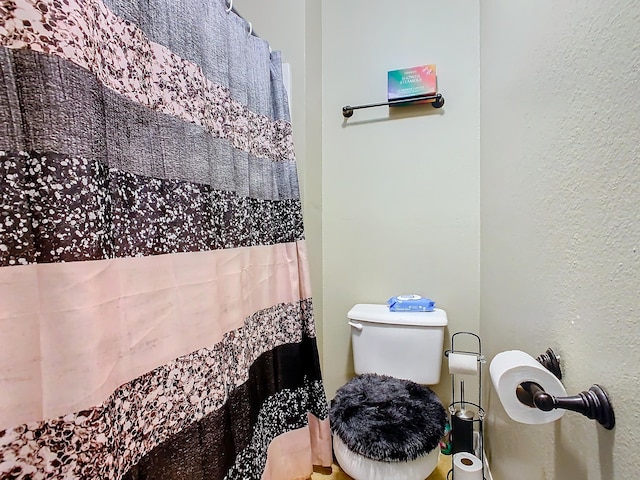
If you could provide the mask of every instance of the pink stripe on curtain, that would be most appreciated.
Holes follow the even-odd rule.
[[[305,480],[309,478],[313,470],[313,465],[328,467],[332,464],[332,455],[330,439],[329,419],[321,420],[309,413],[309,426],[290,431],[276,437],[270,444],[268,448],[266,465],[261,480],[280,480],[284,478],[294,480]]]
[[[225,333],[241,327],[245,319],[253,313],[280,303],[293,303],[311,297],[305,241],[293,243],[211,251],[93,261],[15,266],[0,269],[0,285],[6,296],[0,304],[0,371],[11,373],[0,378],[0,429],[23,423],[54,417],[100,404],[119,386],[181,356],[218,343]]]

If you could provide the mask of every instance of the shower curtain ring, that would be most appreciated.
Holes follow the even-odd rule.
[[[233,7],[233,0],[229,0],[228,7],[227,6],[226,11],[227,13],[231,12],[231,11]]]
[[[252,33],[252,23],[250,22],[248,22],[248,36],[250,37]]]

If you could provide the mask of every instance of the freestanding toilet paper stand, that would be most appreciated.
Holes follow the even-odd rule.
[[[470,332],[455,332],[451,338],[451,349],[443,353],[447,358],[452,354],[460,354],[476,356],[477,366],[478,387],[477,403],[466,401],[464,394],[464,380],[460,380],[460,393],[459,400],[456,400],[456,374],[451,372],[452,402],[448,408],[451,420],[452,469],[447,473],[447,479],[455,480],[455,473],[453,467],[453,459],[456,453],[469,453],[475,455],[482,464],[482,478],[485,479],[484,472],[484,457],[483,424],[485,412],[481,406],[482,392],[482,364],[487,361],[482,353],[480,336]],[[477,342],[477,351],[458,350],[455,346],[455,338],[460,335],[473,336]]]

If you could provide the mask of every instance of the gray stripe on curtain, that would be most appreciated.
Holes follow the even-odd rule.
[[[134,174],[168,180],[178,180],[208,185],[217,190],[223,190],[258,199],[272,200],[299,199],[299,188],[295,161],[258,158],[245,152],[243,156],[234,152],[229,140],[217,138],[202,127],[150,109],[135,103],[101,84],[91,72],[63,59],[27,50],[0,48],[0,144],[5,150],[65,153],[72,152],[77,156],[94,159],[109,166]]]
[[[249,101],[248,89],[250,89],[247,63],[250,62],[248,43],[249,38],[246,23],[236,15],[230,15],[227,22],[227,58],[229,73],[229,86],[231,97],[243,106],[247,106]],[[249,179],[248,153],[239,148],[232,151],[235,169],[235,177],[240,194],[247,194],[242,189],[247,183],[245,179]],[[236,122],[236,139],[244,139],[248,144],[248,125]],[[239,117],[245,117],[242,113]],[[247,109],[249,107],[238,107]],[[242,134],[238,135],[239,130]],[[246,131],[242,131],[243,127]]]
[[[288,103],[287,93],[284,87],[282,68],[282,59],[280,51],[273,51],[271,54],[271,76],[272,90],[274,93],[271,97],[274,114],[274,118],[282,119],[287,121],[291,121],[290,114],[290,106]]]
[[[226,2],[223,0],[105,0],[104,2],[112,11],[140,28],[150,40],[167,47],[180,56],[200,65],[206,77],[219,85],[230,88],[233,99],[249,106],[251,111],[279,120],[289,120],[289,110],[286,101],[269,104],[266,98],[281,99],[282,80],[281,59],[279,52],[272,52],[269,66],[265,62],[269,58],[268,43],[255,35],[248,39],[247,22],[232,12],[225,12]],[[250,92],[262,92],[258,95],[247,99],[243,90],[239,90],[237,86],[245,83],[238,78],[247,76],[247,63],[259,68],[271,70],[271,85],[262,84],[257,78],[248,78],[246,84]],[[276,88],[276,94],[267,94],[270,88]],[[258,102],[256,98],[264,98],[264,102]]]

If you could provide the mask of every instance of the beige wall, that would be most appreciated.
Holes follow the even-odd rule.
[[[612,433],[582,416],[571,412],[553,424],[538,426],[517,424],[507,417],[493,391],[489,390],[488,444],[494,480],[560,480],[624,480],[637,478],[640,357],[640,149],[639,145],[640,109],[640,8],[636,1],[518,2],[484,0],[481,15],[482,222],[481,331],[490,355],[509,349],[521,349],[535,356],[551,347],[561,354],[567,392],[573,395],[597,383],[607,388],[616,409],[617,425]]]

